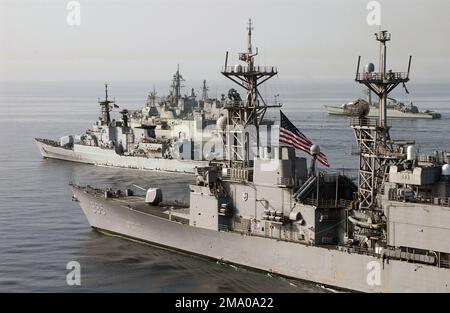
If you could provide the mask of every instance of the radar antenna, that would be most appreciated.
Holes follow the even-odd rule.
[[[203,101],[207,101],[208,99],[208,92],[209,88],[207,87],[206,80],[203,80],[202,93],[202,99]]]
[[[258,53],[258,48],[253,53],[252,42],[252,32],[253,28],[251,19],[249,19],[247,30],[248,30],[248,35],[247,52],[239,53],[239,60],[245,63],[245,65],[228,66],[228,51],[226,54],[225,65],[222,71],[223,75],[234,82],[246,91],[245,99],[241,101],[240,97],[231,97],[230,101],[225,107],[228,111],[227,131],[225,147],[226,155],[226,159],[235,164],[239,163],[246,167],[250,166],[250,143],[248,130],[244,129],[250,125],[254,125],[256,132],[256,153],[259,157],[259,148],[260,144],[259,133],[259,126],[263,119],[267,109],[273,107],[280,107],[280,105],[267,105],[259,91],[258,86],[277,74],[277,68],[272,66],[254,66],[254,58]]]
[[[111,121],[110,116],[110,111],[112,110],[111,105],[115,103],[115,101],[110,101],[108,98],[108,84],[109,83],[105,82],[105,100],[97,102],[100,104],[101,108],[101,116],[100,118],[102,125],[109,125]]]

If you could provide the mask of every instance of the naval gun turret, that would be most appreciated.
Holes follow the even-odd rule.
[[[312,169],[308,172],[306,158],[296,156],[295,145],[267,147],[259,141],[259,132],[248,132],[247,126],[258,127],[267,107],[258,90],[258,85],[276,74],[276,68],[254,66],[254,53],[251,47],[251,22],[248,31],[248,51],[238,57],[245,65],[224,68],[222,73],[243,88],[246,94],[240,99],[233,91],[231,99],[224,99],[224,107],[228,112],[217,122],[226,149],[225,160],[209,162],[208,166],[195,167],[196,184],[190,185],[190,206],[163,201],[159,189],[149,189],[145,197],[95,189],[91,187],[73,186],[74,200],[79,202],[90,224],[94,228],[198,255],[327,285],[368,292],[449,292],[450,230],[449,189],[450,183],[449,154],[439,153],[427,157],[415,154],[410,141],[393,141],[389,136],[387,122],[383,116],[374,122],[364,116],[353,121],[352,126],[355,130],[361,153],[358,191],[348,176],[315,169],[315,159],[323,164],[319,149],[298,149],[313,155]],[[408,77],[402,74],[372,73],[356,78],[378,90],[383,99],[390,88]],[[258,149],[252,158],[249,151],[255,142]],[[383,44],[388,36],[383,32],[379,36]]]

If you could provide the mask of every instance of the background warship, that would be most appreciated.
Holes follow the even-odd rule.
[[[94,126],[81,135],[61,137],[59,141],[37,138],[35,141],[43,157],[59,159],[105,166],[193,173],[196,166],[203,166],[207,164],[206,159],[216,157],[213,152],[208,155],[203,156],[203,145],[217,138],[216,121],[227,112],[221,108],[226,99],[223,95],[221,100],[208,98],[206,80],[203,83],[201,100],[196,97],[193,88],[190,95],[182,96],[181,91],[183,79],[178,68],[173,77],[170,94],[165,97],[158,98],[155,91],[151,92],[144,107],[139,110],[120,110],[121,120],[111,119],[110,113],[113,108],[119,108],[116,104],[108,98],[108,88],[105,84],[105,99],[99,102],[102,113]]]
[[[224,107],[228,111],[226,127],[222,130],[226,155],[225,161],[210,162],[209,166],[196,169],[197,183],[190,186],[190,204],[163,202],[161,189],[149,189],[144,197],[134,196],[129,189],[124,193],[73,185],[74,200],[79,202],[91,226],[102,231],[220,260],[292,277],[353,290],[368,292],[450,292],[450,286],[450,181],[449,154],[442,152],[431,156],[415,155],[412,141],[395,141],[390,138],[386,112],[387,96],[398,84],[409,81],[409,72],[386,73],[386,44],[391,35],[384,30],[375,35],[380,44],[379,73],[359,73],[359,62],[355,80],[369,87],[379,98],[380,114],[376,120],[361,116],[352,119],[352,125],[360,151],[359,176],[357,185],[340,173],[318,171],[315,166],[321,150],[316,146],[311,146],[312,163],[308,170],[306,158],[296,156],[294,148],[289,146],[261,147],[258,135],[256,141],[257,151],[254,158],[249,157],[250,143],[244,127],[251,125],[258,126],[268,107],[258,92],[258,86],[277,73],[276,67],[255,66],[251,39],[251,23],[248,32],[248,50],[238,56],[245,66],[228,67],[226,62],[222,74],[239,84],[248,93],[244,101],[236,101]]]
[[[363,114],[369,117],[379,117],[379,108],[378,103],[372,102],[371,91],[369,88],[367,91],[367,100],[362,99],[360,98],[354,101],[339,106],[331,105],[324,105],[329,115],[334,115],[349,116],[353,117]],[[427,110],[420,111],[418,107],[411,101],[407,104],[396,100],[396,99],[388,97],[386,108],[386,113],[387,117],[392,118],[422,119],[437,119],[441,118],[441,114],[435,111]],[[366,73],[372,73],[374,70],[373,65],[371,62],[368,69],[364,69]],[[365,111],[369,111],[366,114]]]

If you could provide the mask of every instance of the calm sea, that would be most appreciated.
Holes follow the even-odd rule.
[[[218,263],[118,238],[103,235],[91,230],[78,204],[71,201],[69,182],[122,188],[136,184],[142,186],[157,186],[162,188],[165,198],[188,201],[187,184],[193,181],[192,177],[185,175],[104,168],[61,161],[42,159],[33,141],[33,137],[58,138],[67,134],[77,134],[89,128],[98,117],[97,97],[103,97],[102,83],[0,83],[0,292],[52,291],[75,292],[119,292],[324,292],[329,291],[316,284],[274,277],[267,274]],[[351,148],[355,145],[348,119],[328,116],[324,109],[324,104],[342,104],[363,95],[359,86],[324,85],[310,86],[302,84],[277,84],[263,90],[269,102],[277,92],[285,113],[312,141],[320,145],[333,167],[357,168],[357,158],[351,155]],[[441,120],[393,120],[392,138],[415,139],[420,150],[450,149],[450,93],[445,86],[428,86],[419,87],[410,97],[422,109],[433,109],[442,113]],[[129,83],[113,82],[110,87],[110,93],[122,108],[139,108],[145,101],[149,86],[143,83]],[[73,260],[81,263],[81,287],[71,287],[66,285],[66,264]],[[226,92],[226,88],[219,84],[211,89],[214,96]],[[161,82],[157,89],[163,94],[168,90]],[[278,112],[270,112],[267,116],[278,117]],[[398,97],[406,97],[400,92]]]

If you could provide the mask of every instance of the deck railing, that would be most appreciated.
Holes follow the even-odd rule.
[[[355,117],[351,119],[351,126],[361,126],[372,127],[376,127],[380,124],[378,124],[378,119],[373,118],[359,117]]]
[[[388,72],[383,74],[378,72],[379,73],[357,73],[356,78],[356,80],[361,81],[377,82],[392,81],[404,81],[408,80],[408,73],[406,72]]]
[[[227,66],[222,68],[222,72],[225,73],[234,73],[238,74],[243,73],[241,74],[258,72],[265,73],[271,73],[276,74],[277,72],[277,67],[271,66],[253,66],[253,71],[250,71],[248,66],[244,66],[239,65],[235,66]]]
[[[305,204],[314,206],[318,208],[346,208],[351,204],[350,200],[341,199],[335,200],[337,199],[325,199],[327,200],[322,199],[318,200],[314,198],[308,198],[305,200]]]
[[[450,207],[450,197],[434,197],[428,196],[418,195],[411,199],[406,199],[408,202],[429,204],[433,205],[446,206]],[[394,201],[405,201],[405,197],[403,197],[399,195],[395,192],[391,192],[390,194],[389,192],[389,200]]]

